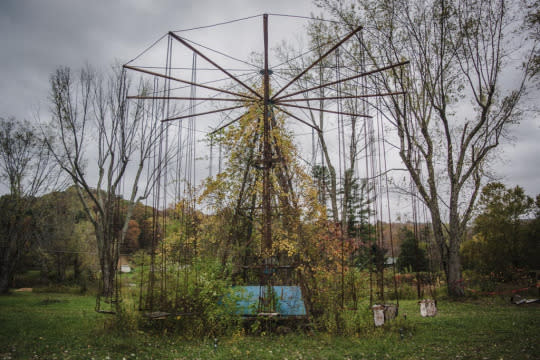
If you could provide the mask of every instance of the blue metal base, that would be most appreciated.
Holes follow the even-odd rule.
[[[275,312],[282,317],[291,317],[306,316],[306,311],[301,290],[299,286],[271,286],[272,294],[266,296],[275,296],[276,304]],[[237,302],[237,314],[244,316],[258,316],[259,300],[259,295],[267,290],[267,286],[234,286],[233,288],[234,296],[239,299]]]

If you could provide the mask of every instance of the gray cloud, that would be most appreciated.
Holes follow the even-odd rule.
[[[126,62],[167,31],[214,23],[269,12],[307,15],[318,10],[307,0],[294,1],[286,0],[263,1],[259,0],[210,0],[188,1],[159,0],[155,1],[111,0],[78,1],[72,0],[2,0],[0,4],[0,67],[2,74],[0,85],[0,116],[13,116],[32,119],[34,110],[39,107],[44,115],[47,109],[48,79],[53,70],[61,65],[79,68],[88,63],[97,67],[106,67],[117,61]],[[509,186],[522,185],[531,196],[540,193],[540,160],[540,125],[538,119],[529,118],[511,131],[515,139],[515,143],[502,145],[505,152],[501,161],[494,165],[495,171]],[[245,53],[241,39],[224,29],[214,33],[217,40],[214,44],[221,49],[229,49],[231,53],[240,52]],[[282,35],[289,35],[294,43],[295,30],[276,26],[274,30]]]
[[[523,186],[529,196],[535,196],[540,193],[540,119],[529,114],[511,131],[512,137],[511,141],[501,146],[502,150],[501,160],[496,163],[494,167],[497,175],[502,177],[501,181],[512,187],[518,185]]]
[[[312,6],[309,0],[293,1],[284,0],[268,1],[211,0],[189,1],[157,0],[82,1],[64,0],[3,0],[0,4],[0,66],[2,73],[0,104],[0,116],[32,117],[31,109],[40,103],[45,106],[49,75],[60,65],[78,68],[87,63],[99,67],[108,66],[116,61],[126,62],[167,31],[214,23],[267,12],[277,12],[309,15]]]

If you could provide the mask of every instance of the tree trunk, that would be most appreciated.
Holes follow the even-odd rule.
[[[100,290],[100,295],[106,297],[112,297],[114,294],[115,284],[115,280],[118,258],[117,249],[117,245],[114,244],[114,239],[107,230],[100,226],[95,227],[96,233],[96,237],[98,241],[98,249],[102,279],[102,286]]]
[[[12,284],[11,283],[15,269],[15,265],[16,265],[19,259],[19,253],[17,244],[19,240],[16,236],[21,236],[17,232],[13,233],[12,229],[18,229],[17,225],[10,224],[7,233],[5,237],[8,243],[8,246],[2,249],[0,263],[0,294],[7,294]]]
[[[115,289],[115,282],[116,268],[114,258],[109,252],[106,252],[105,257],[101,263],[102,277],[102,284],[101,295],[105,297],[113,297]]]
[[[337,194],[338,192],[337,187],[336,172],[334,167],[331,162],[327,147],[323,134],[320,133],[318,134],[321,146],[329,173],[330,179],[330,192],[329,194],[331,202],[331,208],[333,220],[336,222],[339,222],[339,214],[337,202]]]
[[[0,265],[0,294],[4,294],[8,293],[9,289],[9,285],[10,275],[9,266],[6,262],[2,261]]]
[[[41,261],[40,276],[40,282],[43,283],[48,283],[49,281],[49,268],[47,260],[44,257]]]
[[[73,262],[74,278],[75,281],[79,281],[81,276],[81,265],[79,260],[79,256],[76,254],[75,254]]]
[[[446,276],[448,295],[455,298],[464,296],[461,272],[461,264],[459,250],[461,242],[463,236],[458,219],[457,212],[455,212],[451,217],[450,223],[448,226],[448,238],[444,235],[443,225],[439,217],[434,214],[432,209],[432,221],[433,233],[440,252],[440,257],[444,271]]]
[[[56,280],[58,283],[62,283],[65,279],[65,266],[64,262],[65,260],[63,254],[57,252],[56,257]]]
[[[462,282],[461,271],[461,265],[459,253],[459,246],[453,246],[449,249],[448,258],[448,273],[447,278],[448,294],[452,297],[460,297],[464,296],[464,290]],[[455,239],[452,243],[459,243],[459,241]]]
[[[446,241],[445,236],[443,230],[443,225],[438,215],[438,211],[432,207],[431,203],[427,206],[429,206],[432,220],[432,225],[433,235],[436,243],[439,249],[439,254],[442,268],[443,268],[447,281],[449,277],[448,260],[448,253]]]
[[[448,267],[447,278],[448,294],[452,297],[460,297],[464,296],[464,293],[461,274],[461,261],[459,252],[461,241],[464,235],[460,222],[460,217],[458,213],[458,196],[459,192],[455,188],[453,184],[450,197],[450,214],[449,225],[448,254],[447,259]]]

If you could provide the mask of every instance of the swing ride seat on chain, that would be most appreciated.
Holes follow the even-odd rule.
[[[262,131],[252,139],[252,151],[258,147],[258,157],[251,156],[245,171],[252,168],[262,174],[262,193],[258,199],[261,204],[247,207],[240,201],[244,195],[241,190],[233,221],[258,209],[259,221],[261,229],[261,248],[257,259],[250,263],[241,263],[242,272],[255,271],[259,274],[257,284],[232,286],[234,293],[240,297],[237,314],[247,319],[263,318],[282,319],[306,319],[308,315],[300,285],[281,285],[277,282],[291,282],[289,272],[294,271],[298,264],[294,260],[287,264],[280,264],[278,257],[273,255],[273,221],[282,214],[282,207],[294,208],[293,200],[294,188],[286,182],[292,178],[288,164],[272,132],[280,127],[276,119],[276,112],[309,127],[316,133],[323,132],[317,125],[297,115],[291,111],[311,111],[330,114],[340,117],[346,116],[371,119],[371,115],[360,112],[346,112],[341,107],[341,101],[405,94],[401,91],[375,94],[343,94],[340,89],[341,84],[406,65],[409,61],[404,61],[307,88],[288,92],[286,91],[330,55],[336,53],[341,46],[359,33],[363,27],[358,26],[337,41],[283,86],[271,89],[270,76],[276,75],[276,68],[269,69],[268,24],[269,14],[262,14],[263,24],[263,68],[256,71],[263,78],[259,89],[213,60],[198,47],[202,47],[232,59],[241,61],[221,52],[205,47],[177,34],[177,31],[170,31],[151,46],[167,36],[167,50],[164,73],[131,64],[152,47],[147,49],[133,60],[123,66],[125,71],[137,72],[154,80],[154,92],[129,95],[127,99],[153,101],[152,115],[161,121],[163,130],[159,148],[154,165],[160,175],[154,188],[150,265],[141,264],[139,308],[148,312],[144,315],[151,319],[163,319],[175,316],[197,316],[196,312],[186,311],[187,305],[181,302],[190,282],[198,283],[197,273],[193,279],[192,264],[197,252],[197,242],[187,245],[183,252],[178,251],[175,259],[169,260],[164,244],[168,201],[168,194],[174,192],[176,202],[181,199],[183,206],[180,217],[195,213],[195,203],[193,194],[196,176],[196,157],[195,118],[204,116],[224,114],[228,117],[234,111],[242,109],[242,114],[209,133],[213,135],[246,118],[251,106],[261,110],[260,116],[253,120]],[[204,60],[236,85],[237,89],[211,86],[197,79],[197,58]],[[173,42],[192,52],[191,79],[184,79],[172,74]],[[174,146],[177,153],[177,168],[173,182],[177,184],[173,192],[168,189],[170,182],[165,154]],[[178,125],[178,144],[169,144],[168,132],[170,124],[180,123],[188,120],[187,133],[182,133],[183,125]],[[238,105],[197,112],[197,104],[204,102],[222,102],[234,102]],[[338,102],[337,110],[312,107],[309,101],[332,99]],[[171,83],[180,83],[190,88],[190,96],[171,96]],[[337,95],[326,97],[308,97],[311,91],[337,86]],[[183,115],[173,114],[170,105],[187,101],[189,113]],[[271,177],[276,177],[285,195],[282,201],[272,201],[276,196]],[[174,284],[167,281],[168,262],[176,264]],[[175,300],[164,305],[166,293],[174,285]],[[208,96],[197,96],[197,90],[209,91],[222,97]],[[144,281],[144,266],[148,267],[146,283]],[[160,246],[161,258],[155,257]],[[146,296],[143,296],[143,285],[146,284]],[[163,82],[163,89],[159,91],[159,81]],[[254,185],[244,183],[242,189]],[[185,233],[191,231],[186,224]]]

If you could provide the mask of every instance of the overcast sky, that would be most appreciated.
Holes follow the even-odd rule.
[[[125,63],[162,35],[168,31],[215,23],[265,13],[282,13],[309,16],[311,12],[319,13],[309,0],[199,0],[195,1],[177,0],[94,0],[90,1],[76,0],[0,0],[0,117],[12,116],[32,120],[38,109],[44,117],[47,113],[48,78],[60,64],[78,68],[87,63],[99,67],[105,67],[115,62]],[[513,143],[505,143],[502,147],[504,151],[499,162],[494,167],[501,180],[510,186],[522,185],[530,196],[540,193],[540,118],[526,115],[521,124],[512,130]],[[249,34],[238,34],[238,27],[232,34],[220,33],[233,43],[221,44],[232,52],[244,52],[242,37]],[[275,31],[292,37],[297,30],[291,20],[290,27],[284,25]]]

